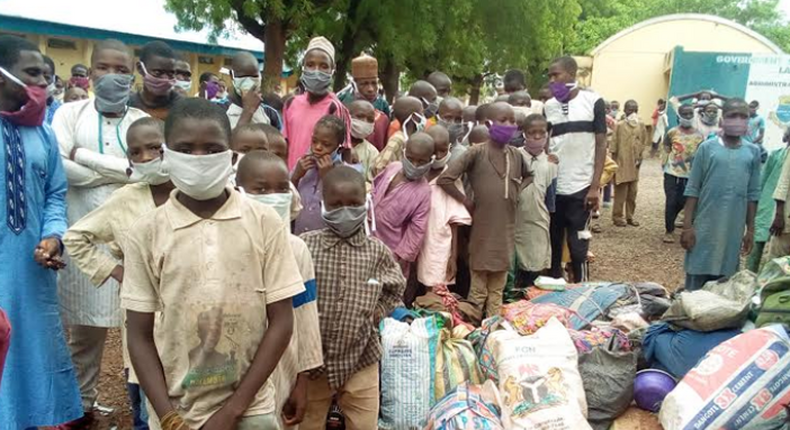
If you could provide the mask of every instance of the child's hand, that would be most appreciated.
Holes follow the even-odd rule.
[[[303,420],[306,412],[307,400],[307,374],[301,373],[297,377],[296,382],[283,408],[282,414],[285,425],[290,427],[300,424]]]
[[[742,249],[741,251],[742,255],[747,255],[751,253],[753,247],[754,239],[754,233],[747,230],[747,231],[743,238],[742,243]]]
[[[322,178],[330,171],[333,166],[332,158],[328,155],[325,155],[320,158],[318,158],[316,163],[317,165],[319,176]]]
[[[242,97],[242,106],[245,111],[249,112],[253,112],[257,111],[260,106],[262,102],[262,97],[257,86],[255,86],[245,93]]]
[[[548,154],[548,161],[556,165],[557,164],[559,164],[559,159],[556,155],[556,154],[551,153],[553,154]]]
[[[682,231],[681,240],[681,245],[686,251],[691,250],[695,246],[696,242],[696,237],[694,228]]]
[[[471,215],[474,213],[475,205],[472,199],[471,199],[467,197],[464,201],[463,203],[466,208],[470,214]]]
[[[775,236],[779,236],[784,233],[785,222],[783,213],[777,213],[774,218],[773,222],[770,228],[771,235]]]
[[[447,269],[446,274],[446,281],[448,284],[455,279],[457,272],[457,263],[456,259],[451,257],[448,261]]]
[[[236,430],[240,417],[229,411],[229,409],[223,407],[212,415],[210,419],[202,426],[200,430]]]

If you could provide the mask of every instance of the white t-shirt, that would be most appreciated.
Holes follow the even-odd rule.
[[[596,93],[582,89],[568,104],[563,104],[553,98],[546,102],[544,108],[545,115],[551,126],[550,151],[559,158],[559,169],[557,181],[557,195],[569,195],[577,193],[589,187],[592,183],[595,159],[596,134],[606,134],[607,129],[606,125],[604,100]]]

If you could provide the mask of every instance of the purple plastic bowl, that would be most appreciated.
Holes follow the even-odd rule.
[[[677,384],[676,380],[669,373],[656,369],[646,369],[638,372],[634,381],[634,398],[637,405],[641,409],[656,413],[660,410],[662,402],[669,393],[674,389]]]

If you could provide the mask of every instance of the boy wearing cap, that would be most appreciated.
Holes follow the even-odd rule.
[[[386,144],[389,125],[389,116],[391,112],[389,104],[379,93],[378,66],[377,59],[365,53],[352,60],[351,71],[354,83],[338,94],[339,99],[348,106],[356,100],[364,100],[370,102],[375,109],[374,120],[374,132],[366,138],[379,150],[383,149]]]
[[[335,68],[335,50],[332,44],[324,37],[316,37],[311,40],[307,48],[302,64],[302,72],[300,81],[305,90],[303,94],[294,97],[287,102],[283,111],[283,134],[289,141],[288,167],[292,171],[298,162],[309,150],[314,127],[320,118],[328,114],[340,117],[346,125],[346,136],[344,142],[349,142],[350,118],[348,111],[344,105],[330,89]]]

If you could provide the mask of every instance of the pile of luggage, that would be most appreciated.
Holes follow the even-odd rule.
[[[381,416],[379,426],[381,430],[552,429],[620,429],[786,429],[790,418],[790,338],[785,330],[790,319],[790,256],[770,262],[759,276],[745,271],[727,279],[709,283],[700,291],[671,294],[663,287],[652,283],[590,283],[565,286],[563,290],[532,291],[527,299],[504,305],[500,314],[481,321],[472,306],[443,289],[418,300],[418,309],[404,314],[400,321],[389,317],[381,322],[381,333],[384,352],[381,364]]]

